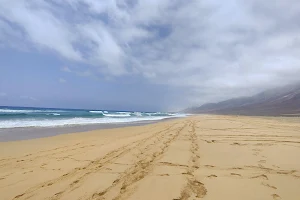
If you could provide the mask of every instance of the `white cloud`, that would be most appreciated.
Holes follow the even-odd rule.
[[[72,42],[75,42],[76,36],[67,28],[68,24],[66,24],[62,21],[58,19],[55,15],[48,10],[50,5],[43,1],[33,1],[31,4],[24,0],[14,1],[10,1],[2,0],[0,14],[4,18],[12,23],[19,25],[23,32],[25,32],[29,41],[37,45],[41,48],[47,48],[52,49],[56,51],[63,56],[69,59],[77,60],[81,60],[81,55],[73,47]]]
[[[67,60],[88,66],[79,70],[72,70],[68,67],[64,67],[62,71],[78,74],[93,75],[101,74],[106,77],[140,75],[153,84],[164,84],[186,92],[187,104],[193,104],[197,102],[214,101],[234,96],[245,95],[285,83],[297,81],[300,74],[300,43],[298,22],[300,10],[300,2],[295,0],[260,1],[256,0],[202,1],[194,0],[187,2],[183,0],[174,1],[168,0],[139,0],[135,1],[125,0],[106,0],[100,1],[86,0],[50,1],[34,0],[30,1],[20,0],[11,1],[7,0],[0,0],[1,4],[0,13],[0,28],[6,31],[0,35],[0,42],[10,47],[9,42],[16,38],[25,38],[25,43],[40,50],[52,50]],[[289,11],[282,14],[282,10]]]
[[[68,82],[64,79],[62,78],[61,78],[59,78],[59,82],[62,83]]]
[[[78,68],[72,69],[68,68],[70,67],[65,66],[61,68],[61,71],[65,72],[70,73],[76,74],[78,76],[89,77],[93,76],[93,73],[89,70],[85,70],[81,71],[83,70],[78,70]],[[60,81],[62,80],[60,79],[59,79]]]
[[[61,71],[68,72],[72,72],[70,68],[66,66],[65,66],[61,68]]]

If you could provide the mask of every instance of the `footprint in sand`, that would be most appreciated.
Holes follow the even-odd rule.
[[[232,173],[229,175],[241,177],[241,174],[236,173]]]
[[[33,170],[29,171],[22,173],[25,174],[33,172]],[[1,177],[0,179],[1,181]]]
[[[213,174],[206,177],[210,178],[216,178],[218,176]]]
[[[171,176],[168,174],[159,174],[159,176]]]
[[[260,175],[251,177],[253,179],[257,178],[261,179],[268,180],[268,177],[264,174]]]
[[[241,170],[245,168],[240,167],[233,167],[232,169],[237,170]]]
[[[252,151],[259,152],[263,151],[262,150],[257,148],[253,149],[252,150]]]
[[[205,167],[210,168],[214,168],[216,166],[210,165],[204,165]]]
[[[261,184],[265,186],[276,190],[277,188],[277,187],[270,185],[266,183],[262,182],[263,183]]]
[[[266,160],[260,160],[257,162],[262,163],[266,163]]]
[[[273,199],[276,200],[280,200],[282,198],[277,194],[272,194]]]

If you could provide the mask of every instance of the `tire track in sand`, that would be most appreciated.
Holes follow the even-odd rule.
[[[65,192],[69,191],[73,188],[77,187],[84,178],[89,175],[102,169],[106,165],[111,163],[115,160],[129,152],[133,149],[145,142],[154,138],[161,134],[163,134],[166,132],[172,131],[172,128],[178,123],[175,123],[170,125],[166,128],[162,130],[155,132],[148,137],[130,143],[108,153],[104,156],[91,162],[85,166],[80,168],[76,168],[69,172],[57,178],[42,183],[28,189],[24,192],[14,197],[13,199],[29,199],[35,195],[36,193],[43,192],[42,190],[48,189],[48,188],[57,184],[63,181],[67,181],[77,176],[77,182],[70,181],[69,188],[65,188],[61,191],[56,193],[51,199],[60,199]]]
[[[189,131],[190,134],[189,139],[191,142],[191,147],[190,149],[191,155],[187,171],[185,174],[187,180],[187,184],[181,192],[181,196],[177,199],[173,199],[176,200],[185,200],[189,199],[193,197],[192,199],[197,198],[201,198],[205,196],[207,192],[206,188],[205,188],[204,184],[197,180],[194,174],[195,170],[199,168],[199,160],[200,156],[197,153],[199,149],[198,143],[197,140],[197,135],[195,129],[195,123],[194,121],[190,121],[189,126],[190,130]]]
[[[143,154],[139,155],[137,160],[132,167],[125,171],[120,178],[115,181],[110,187],[103,191],[98,193],[93,194],[92,197],[86,199],[98,200],[105,199],[109,199],[120,200],[127,199],[134,193],[139,181],[145,178],[151,172],[155,165],[155,161],[159,160],[161,157],[167,150],[171,143],[177,139],[181,133],[183,129],[187,127],[187,123],[185,123],[171,134],[167,132],[158,138],[158,143],[154,147],[162,146],[156,151],[152,152],[148,150]],[[118,190],[117,194],[112,197],[110,193],[114,193]],[[142,151],[147,148],[141,148]]]
[[[111,143],[116,142],[114,141],[109,143],[105,142],[104,142],[100,144],[86,145],[79,143],[74,144],[70,145],[60,146],[55,148],[44,150],[43,150],[33,153],[28,154],[20,157],[16,157],[12,158],[11,157],[5,158],[0,160],[0,167],[3,167],[8,166],[16,162],[20,162],[21,165],[23,165],[42,158],[49,157],[53,157],[62,153],[65,153],[75,151],[81,149],[84,151],[87,148],[98,148]],[[157,127],[155,125],[147,130],[136,134],[136,135],[135,135],[129,137],[134,137],[137,135],[145,133],[151,131]],[[70,154],[67,156],[77,155],[78,153],[79,152],[74,152],[76,153]],[[128,138],[125,136],[121,137],[116,140],[120,140],[124,138]],[[34,155],[37,154],[39,155]]]

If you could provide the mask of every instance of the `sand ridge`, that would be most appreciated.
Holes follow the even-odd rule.
[[[300,154],[300,124],[284,119],[229,116],[214,116],[205,115],[196,116],[137,127],[130,127],[63,135],[47,138],[24,141],[0,143],[1,148],[0,159],[0,199],[13,199],[17,200],[28,199],[112,199],[118,200],[129,199],[168,199],[173,200],[198,199],[299,199],[300,193],[298,187],[300,183],[300,162],[298,158]]]

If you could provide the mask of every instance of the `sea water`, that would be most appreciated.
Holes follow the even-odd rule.
[[[183,117],[183,114],[162,112],[144,112],[122,111],[96,110],[68,109],[39,108],[19,107],[0,107],[0,128],[6,128],[29,127],[46,127],[69,126],[75,125],[98,124],[127,123],[131,122],[160,120],[173,117]]]

